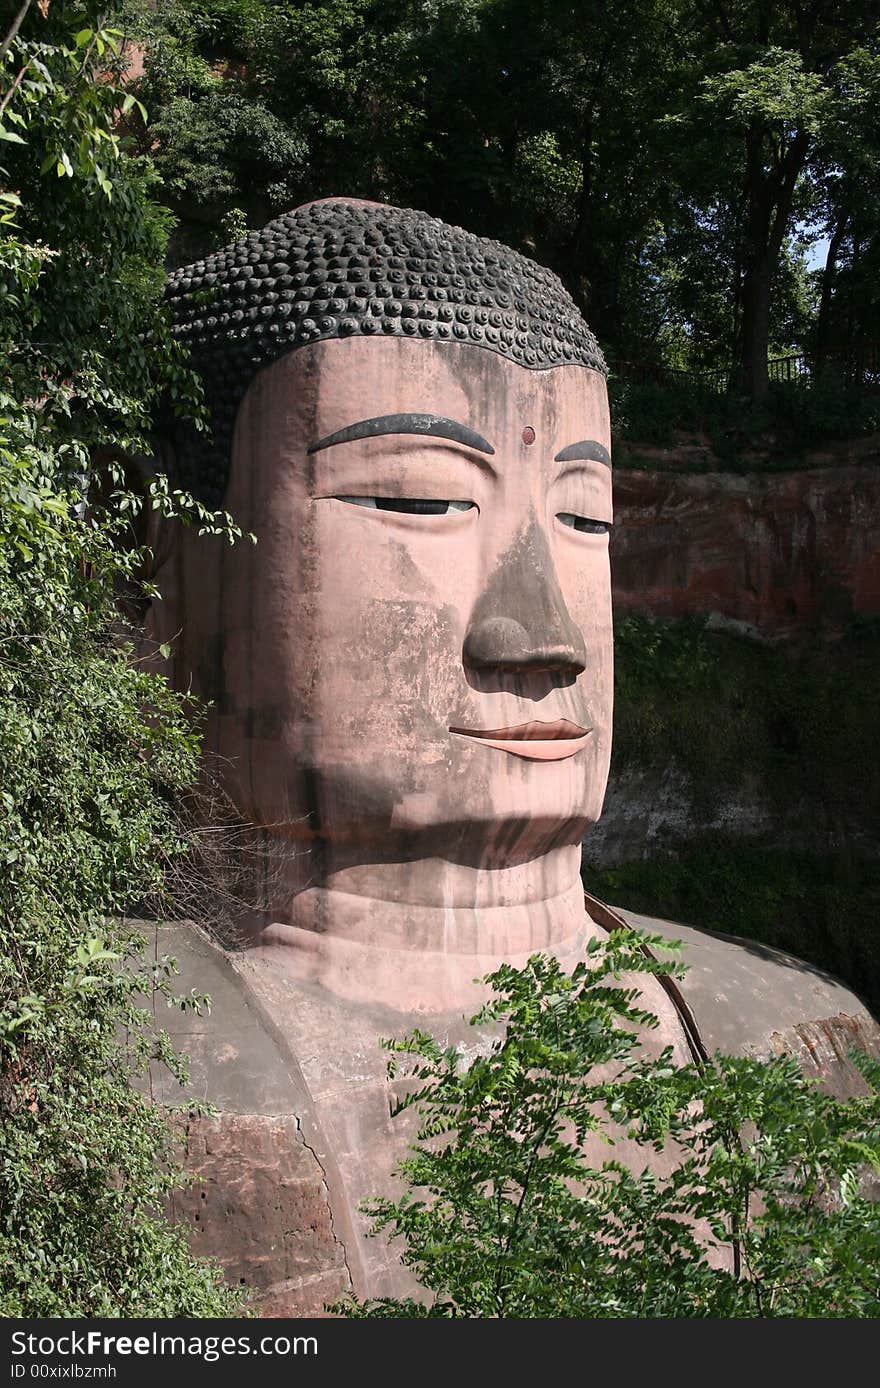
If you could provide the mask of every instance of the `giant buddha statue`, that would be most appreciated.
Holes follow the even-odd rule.
[[[464,1021],[482,996],[475,980],[500,964],[546,950],[571,967],[618,916],[583,893],[580,843],[601,812],[610,762],[612,713],[611,448],[605,366],[595,339],[557,277],[528,258],[419,212],[339,198],[301,207],[170,278],[167,295],[176,330],[203,379],[213,427],[204,435],[169,419],[157,431],[181,483],[212,506],[223,504],[258,543],[234,545],[181,528],[168,538],[155,579],[162,594],[150,612],[151,636],[172,646],[171,678],[209,702],[205,752],[248,834],[249,882],[222,944],[193,924],[159,931],[160,945],[180,957],[185,980],[212,992],[215,1011],[180,1039],[192,1060],[191,1091],[216,1103],[219,1115],[193,1123],[186,1140],[197,1183],[177,1204],[202,1250],[221,1254],[231,1275],[259,1289],[266,1313],[307,1313],[349,1286],[361,1294],[395,1294],[410,1286],[392,1245],[369,1239],[358,1201],[391,1190],[406,1136],[388,1116],[391,1093],[378,1040],[421,1025],[465,1048],[479,1043]],[[647,1043],[687,1062],[718,1041],[728,1049],[763,1046],[819,1022],[871,1031],[864,1009],[842,986],[782,957],[690,931],[694,981],[678,990],[646,977],[644,1003],[661,1021]]]

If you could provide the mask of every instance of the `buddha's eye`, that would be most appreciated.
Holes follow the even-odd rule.
[[[582,533],[599,534],[604,534],[609,532],[611,528],[610,523],[585,517],[571,513],[558,513],[557,518],[561,523]]]
[[[455,512],[466,511],[475,507],[475,503],[471,501],[411,498],[351,496],[337,496],[335,499],[348,503],[380,510],[415,515],[437,516]]]

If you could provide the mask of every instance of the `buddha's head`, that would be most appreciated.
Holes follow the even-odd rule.
[[[182,483],[212,505],[223,504],[259,543],[234,546],[182,532],[162,573],[161,636],[175,638],[175,679],[212,702],[207,735],[242,817],[283,838],[320,873],[320,863],[437,862],[491,871],[577,844],[601,810],[609,764],[612,703],[612,641],[608,541],[611,507],[610,438],[604,366],[594,338],[556,276],[521,255],[415,211],[337,199],[306,205],[171,278],[168,294],[178,333],[202,375],[215,428],[209,436],[176,431],[173,442]]]

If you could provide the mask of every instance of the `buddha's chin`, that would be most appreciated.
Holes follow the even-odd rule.
[[[461,807],[457,814],[435,806],[431,814],[419,815],[420,806],[404,805],[393,820],[326,825],[314,846],[318,848],[316,867],[322,862],[328,870],[347,863],[413,865],[421,861],[441,861],[468,869],[494,872],[534,862],[562,849],[578,847],[598,816],[600,805],[593,811],[579,807],[561,815],[558,804],[551,809],[532,807],[523,812],[512,809],[505,814],[497,804],[481,814],[473,807]]]
[[[440,858],[474,867],[500,867],[512,861],[525,861],[580,841],[601,813],[607,777],[605,759],[585,750],[559,760],[531,760],[491,747],[480,747],[459,767],[377,756],[367,765],[364,761],[295,767],[288,778],[280,761],[253,786],[254,797],[236,796],[246,820],[264,827],[271,836],[292,841],[293,853],[307,848],[327,860],[412,862],[420,858]]]
[[[486,755],[504,757],[513,772],[482,781],[475,780],[435,795],[427,790],[402,796],[394,805],[387,832],[391,840],[411,836],[446,846],[445,856],[452,858],[454,846],[464,850],[467,861],[483,850],[494,866],[497,859],[539,855],[566,844],[579,843],[591,825],[600,817],[605,791],[605,777],[598,784],[575,759],[553,761],[529,761],[486,749]]]

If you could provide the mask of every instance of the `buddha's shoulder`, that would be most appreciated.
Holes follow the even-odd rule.
[[[688,971],[678,985],[707,1051],[764,1056],[786,1052],[796,1055],[807,1073],[819,1076],[831,1091],[842,1096],[862,1091],[862,1081],[848,1054],[853,1047],[880,1058],[880,1026],[859,997],[834,976],[793,956],[762,943],[643,915],[618,907],[608,907],[587,896],[587,909],[607,929],[615,916],[635,928],[683,943],[682,958]]]

